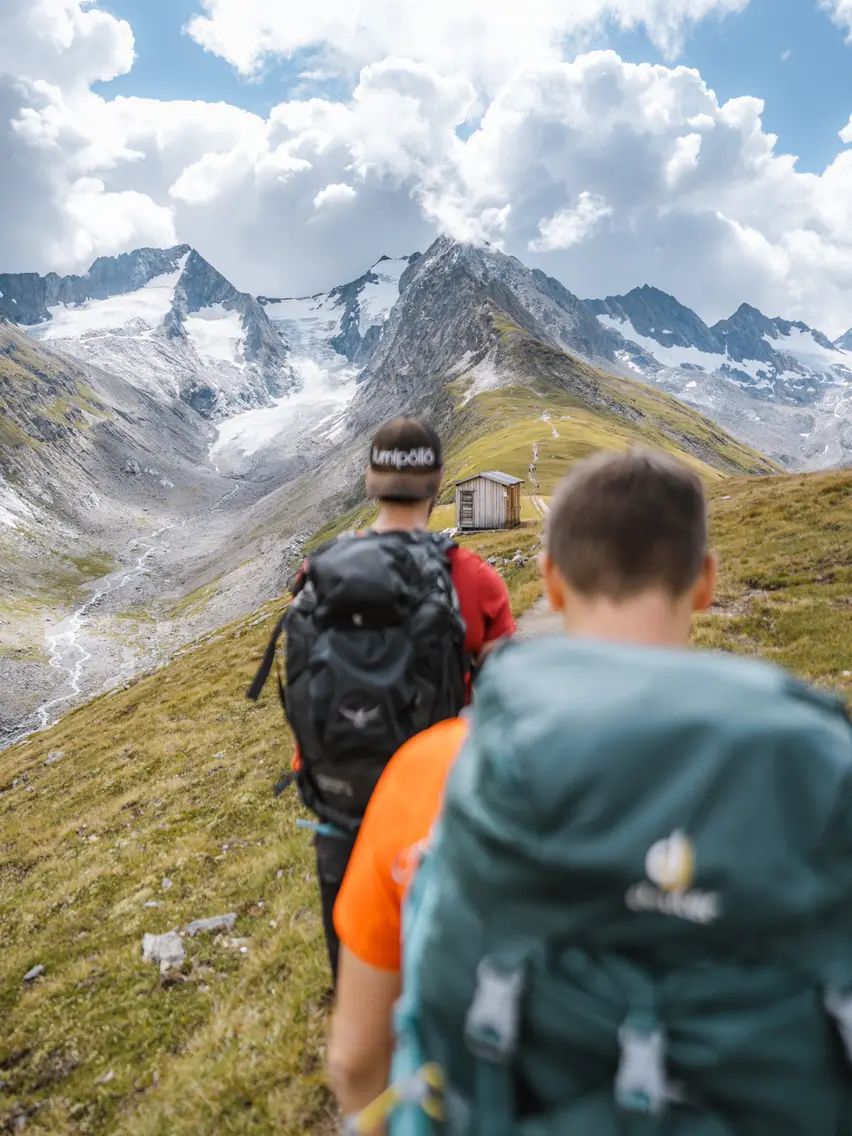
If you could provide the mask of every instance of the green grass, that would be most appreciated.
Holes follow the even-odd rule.
[[[217,590],[215,583],[209,583],[198,587],[186,595],[171,608],[170,618],[175,619],[185,616],[198,614],[203,611],[206,605],[215,595]]]
[[[70,561],[80,575],[88,579],[99,578],[115,570],[118,564],[112,555],[104,551],[94,551],[84,556],[78,557],[71,557]]]
[[[74,712],[53,730],[0,757],[0,915],[4,957],[0,1010],[4,1026],[0,1041],[0,1128],[33,1109],[27,1131],[48,1133],[319,1132],[330,1131],[328,1098],[317,1070],[327,995],[309,840],[297,827],[294,801],[274,802],[270,789],[293,749],[271,690],[258,708],[242,697],[271,626],[246,620],[227,629],[220,641],[131,686]],[[141,935],[182,926],[190,920],[233,910],[240,914],[234,934],[251,942],[246,955],[213,941],[187,940],[189,960],[183,980],[164,987],[155,966],[141,963]],[[30,988],[22,984],[23,973],[40,962],[46,975]],[[60,763],[44,766],[49,751],[65,753]],[[32,792],[10,783],[25,772]]]
[[[722,565],[715,613],[698,622],[697,643],[743,653],[759,654],[792,669],[805,678],[848,695],[852,690],[852,470],[831,473],[731,481],[715,491],[712,509],[713,536]]]

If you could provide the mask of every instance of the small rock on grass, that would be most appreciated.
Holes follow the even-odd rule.
[[[186,932],[192,937],[199,933],[208,933],[215,934],[221,931],[230,930],[236,921],[237,916],[235,912],[200,920],[190,923],[186,928]]]
[[[27,983],[33,982],[42,975],[44,974],[45,970],[44,965],[37,965],[32,968],[24,977],[23,981]]]
[[[49,753],[47,760],[44,763],[45,766],[51,765],[59,762],[64,756],[64,751],[53,751]]]
[[[166,973],[172,968],[179,968],[186,959],[186,953],[178,932],[171,931],[161,935],[145,934],[143,938],[143,962],[159,962],[162,975]]]

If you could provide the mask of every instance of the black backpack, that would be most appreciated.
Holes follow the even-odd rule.
[[[303,803],[323,821],[353,835],[357,831],[372,793],[388,761],[402,744],[419,732],[459,713],[465,703],[468,662],[464,644],[465,628],[452,578],[449,554],[455,543],[441,534],[400,532],[377,534],[369,532],[361,536],[347,535],[324,545],[310,556],[296,584],[296,595],[273,635],[249,697],[257,700],[274,663],[277,642],[283,629],[286,633],[286,689],[278,676],[282,704],[299,746],[302,768],[278,787],[282,789],[295,778]]]

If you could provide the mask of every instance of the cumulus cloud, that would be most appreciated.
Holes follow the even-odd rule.
[[[166,203],[157,203],[136,186],[115,191],[99,176],[120,160],[134,160],[140,156],[128,147],[127,133],[106,123],[103,101],[90,92],[92,82],[109,80],[130,70],[134,57],[134,40],[130,24],[92,6],[88,0],[33,0],[25,5],[13,0],[0,0],[0,217],[0,251],[4,270],[48,269],[73,270],[97,254],[123,251],[130,243],[161,242],[175,238],[171,212]]]
[[[96,81],[107,81],[129,71],[134,61],[134,36],[128,23],[92,6],[91,0],[0,0],[0,73],[23,75],[33,78],[46,79],[71,87],[84,87]]]
[[[539,222],[539,237],[529,243],[529,248],[534,251],[545,252],[568,249],[583,242],[597,227],[603,219],[612,215],[612,210],[606,203],[604,199],[585,191],[579,195],[576,207],[561,209],[554,215]]]
[[[747,7],[747,0],[527,0],[521,11],[514,4],[489,0],[431,0],[430,4],[396,0],[330,0],[304,5],[283,5],[272,0],[199,0],[204,11],[189,21],[187,32],[206,49],[226,59],[245,76],[256,75],[270,57],[288,57],[312,49],[335,61],[345,61],[357,67],[388,56],[411,56],[446,73],[464,73],[491,88],[520,67],[534,66],[560,56],[567,36],[580,40],[610,24],[626,31],[641,25],[661,50],[674,55],[680,46],[684,28],[712,13],[736,13]]]
[[[850,38],[852,38],[852,0],[820,0],[820,6],[825,10],[829,12],[836,23],[842,27],[845,27],[849,33]]]
[[[391,0],[327,0],[293,8],[268,0],[203,0],[189,33],[246,75],[257,75],[272,58],[300,53],[301,77],[351,79],[346,97],[308,97],[300,88],[264,117],[221,103],[102,97],[91,90],[94,80],[125,72],[133,61],[132,30],[88,0],[0,1],[0,244],[2,269],[70,270],[85,267],[94,256],[144,244],[193,243],[240,287],[269,295],[309,294],[358,275],[384,252],[395,256],[424,248],[441,230],[466,240],[486,240],[523,257],[585,296],[614,293],[647,281],[674,293],[710,320],[728,314],[745,299],[775,314],[796,315],[837,334],[852,323],[852,150],[843,150],[821,175],[800,173],[763,126],[761,100],[745,97],[720,103],[698,72],[678,65],[629,64],[612,51],[585,51],[584,37],[641,24],[662,49],[673,54],[691,20],[743,10],[748,0],[527,0],[521,19],[515,6],[482,0],[443,0],[417,5]],[[851,0],[834,0],[833,13],[840,20]],[[838,133],[852,144],[852,121]],[[566,36],[577,48],[565,56]]]
[[[313,203],[315,209],[321,209],[325,206],[332,206],[345,203],[354,200],[357,196],[356,191],[349,185],[345,183],[335,183],[327,186],[316,194]]]

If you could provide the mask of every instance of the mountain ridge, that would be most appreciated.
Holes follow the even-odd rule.
[[[99,257],[85,275],[60,277],[55,274],[0,274],[0,312],[39,339],[53,343],[66,353],[98,365],[147,390],[183,401],[205,418],[217,420],[243,409],[264,406],[298,388],[298,380],[290,364],[288,344],[270,322],[262,305],[251,294],[240,292],[191,246],[184,244],[167,249],[142,248],[116,257]]]

